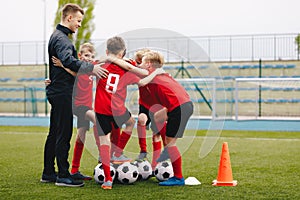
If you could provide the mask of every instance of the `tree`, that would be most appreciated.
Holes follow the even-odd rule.
[[[65,4],[69,3],[73,3],[77,4],[81,7],[82,7],[85,12],[85,13],[81,26],[75,34],[73,34],[73,38],[71,38],[77,50],[78,48],[79,50],[80,44],[87,42],[89,42],[93,31],[94,31],[95,27],[94,22],[93,24],[94,14],[93,16],[94,5],[96,0],[59,0],[58,3],[58,8],[56,12],[56,17],[54,22],[54,26],[56,26],[56,24],[60,23],[61,19],[61,10]]]
[[[297,37],[296,35],[295,41],[297,50],[298,59],[299,61],[300,47],[300,35],[299,33]]]

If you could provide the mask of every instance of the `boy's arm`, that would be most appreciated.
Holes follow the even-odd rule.
[[[56,66],[61,67],[73,76],[75,77],[77,74],[77,73],[69,69],[64,67],[61,61],[57,58],[53,56],[52,57],[52,61],[55,67]]]
[[[158,68],[149,75],[139,81],[138,84],[140,86],[144,86],[151,82],[155,76],[161,74],[165,73],[165,72],[162,68]]]
[[[108,55],[107,60],[116,64],[124,69],[125,69],[136,74],[143,76],[147,76],[149,74],[148,70],[143,69],[136,67],[122,59],[116,58],[118,57],[109,56]]]

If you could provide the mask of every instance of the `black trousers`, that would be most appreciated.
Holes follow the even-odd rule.
[[[50,118],[50,123],[49,132],[45,143],[44,152],[44,168],[43,173],[49,175],[55,173],[55,157],[57,162],[58,170],[58,177],[69,177],[69,166],[68,157],[70,146],[70,141],[72,136],[73,124],[72,101],[72,95],[61,95],[53,97],[48,97],[48,100],[51,105]]]

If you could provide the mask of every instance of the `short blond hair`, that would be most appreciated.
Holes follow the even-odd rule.
[[[164,63],[164,57],[161,53],[153,51],[152,51],[145,53],[143,57],[143,58],[146,62],[150,62],[153,66],[153,67],[158,68],[162,67]]]
[[[142,59],[145,53],[152,51],[151,50],[146,48],[142,48],[144,49],[141,49],[135,52],[134,58],[137,63],[140,64],[142,61]]]
[[[84,44],[80,45],[79,52],[81,53],[85,52],[83,51],[86,50],[93,54],[95,54],[95,50],[94,45],[88,42],[86,43],[82,43]]]
[[[65,4],[62,9],[62,14],[61,16],[63,21],[69,14],[74,14],[78,12],[78,11],[83,15],[84,15],[84,11],[79,5],[72,3],[67,3],[69,4]]]

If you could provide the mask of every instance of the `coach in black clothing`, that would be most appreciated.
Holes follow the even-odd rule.
[[[46,92],[48,100],[51,105],[49,134],[48,134],[44,150],[44,167],[41,182],[56,182],[56,185],[61,186],[83,186],[83,182],[73,180],[69,172],[69,167],[68,156],[73,127],[72,98],[72,94],[75,78],[61,67],[54,66],[51,58],[54,56],[59,59],[65,67],[75,72],[79,71],[82,73],[92,73],[101,78],[106,76],[107,71],[102,68],[98,65],[93,65],[90,63],[78,60],[76,51],[74,46],[67,36],[75,32],[81,26],[81,22],[83,18],[84,12],[82,8],[75,4],[66,4],[62,10],[62,18],[61,23],[57,25],[56,29],[50,38],[48,46],[50,75],[51,84],[46,87]],[[56,175],[54,164],[55,157],[58,168],[58,176]]]

